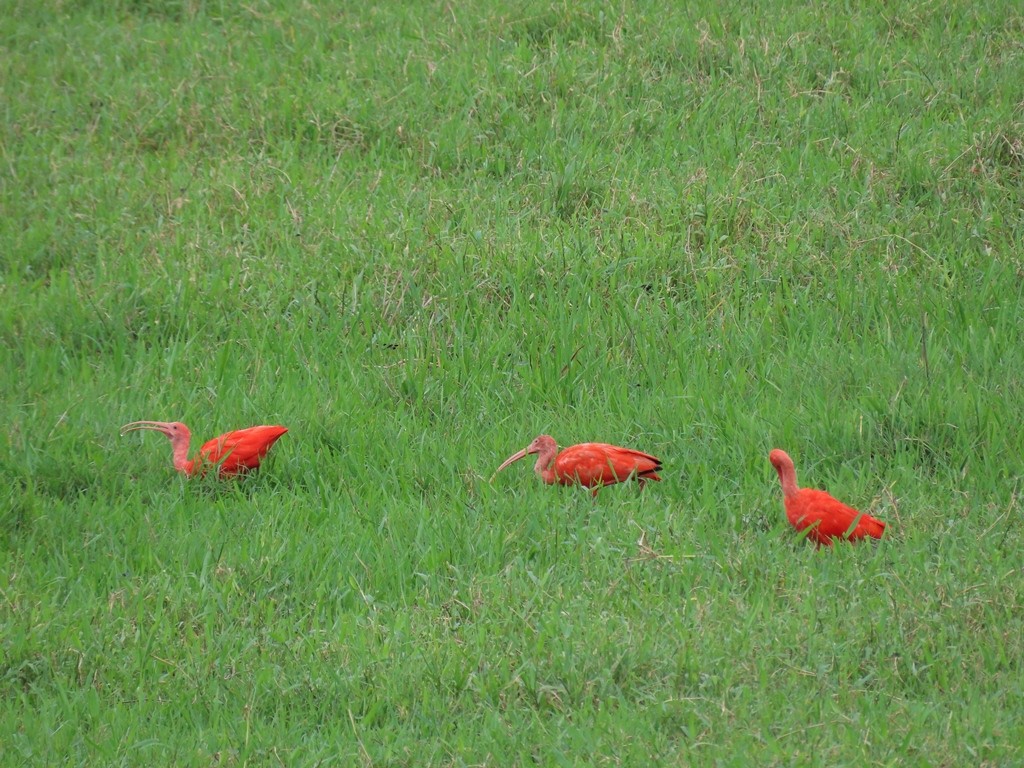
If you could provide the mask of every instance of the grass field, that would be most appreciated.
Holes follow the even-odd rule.
[[[346,3],[2,0],[0,151],[0,765],[172,766],[432,765],[1005,766],[1024,765],[1024,540],[1019,499],[1024,451],[1024,13],[1017,2],[754,3],[438,2]],[[544,431],[564,445],[595,439],[640,448],[664,459],[663,483],[587,492],[541,485],[525,461],[488,480],[498,463]],[[119,425],[137,419],[185,420],[199,440],[256,423],[288,425],[261,472],[233,483],[179,478],[161,435],[118,436]],[[889,523],[884,541],[817,551],[789,530],[768,452],[779,446],[795,457],[801,484],[826,488]]]

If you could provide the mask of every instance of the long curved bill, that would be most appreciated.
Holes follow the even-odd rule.
[[[124,425],[119,429],[122,436],[132,431],[143,430],[154,430],[162,432],[166,430],[166,422],[144,421],[132,422]]]
[[[524,448],[506,459],[494,472],[489,481],[493,481],[497,474],[515,462],[524,458],[527,454],[527,449]]]

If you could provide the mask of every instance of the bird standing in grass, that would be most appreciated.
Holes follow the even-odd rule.
[[[531,442],[528,447],[510,456],[495,471],[495,475],[513,463],[530,454],[538,454],[535,470],[536,474],[547,484],[558,483],[564,485],[578,484],[592,489],[595,497],[600,487],[625,481],[634,476],[642,489],[646,480],[661,481],[656,472],[662,469],[662,462],[653,456],[635,450],[602,443],[584,443],[568,447],[559,453],[556,441],[549,435],[540,435]]]
[[[256,469],[276,440],[288,431],[284,426],[259,426],[228,432],[205,443],[200,449],[196,458],[189,460],[188,455],[191,436],[190,430],[185,424],[177,422],[138,421],[124,425],[120,430],[122,435],[135,430],[152,430],[160,432],[169,438],[172,444],[174,469],[188,476],[203,475],[210,466],[217,466],[219,475],[225,477]]]
[[[867,537],[881,538],[885,527],[883,522],[842,503],[823,490],[807,488],[802,489],[797,486],[795,468],[792,460],[783,450],[775,449],[770,452],[769,460],[778,472],[783,493],[785,511],[789,521],[798,532],[810,528],[807,537],[819,545],[830,546],[835,538],[857,540]]]

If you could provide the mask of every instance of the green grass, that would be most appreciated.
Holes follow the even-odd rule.
[[[1024,763],[1024,584],[1020,493],[1024,399],[1024,18],[1017,3],[691,3],[402,3],[4,1],[0,15],[0,486],[0,762],[4,765],[847,765],[1011,766]],[[524,462],[487,482],[497,464],[542,431],[567,444],[595,439],[641,448],[665,460],[664,483],[587,492],[541,486]],[[117,436],[120,424],[137,419],[182,419],[202,441],[231,428],[274,422],[290,427],[259,474],[231,483],[179,479],[160,435]],[[889,523],[885,541],[818,552],[787,528],[769,449],[793,454],[802,484],[821,486]]]

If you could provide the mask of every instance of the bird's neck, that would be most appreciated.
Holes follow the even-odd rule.
[[[172,440],[173,460],[174,468],[178,471],[190,476],[193,472],[194,468],[194,462],[188,459],[188,454],[190,442],[190,437],[182,437],[173,441]]]
[[[797,495],[799,491],[799,487],[797,486],[795,468],[791,467],[782,467],[779,472],[782,490],[785,497],[793,497]]]
[[[534,468],[536,474],[547,484],[552,484],[555,480],[555,472],[551,465],[557,453],[557,447],[555,450],[543,451],[539,453],[537,461]]]

